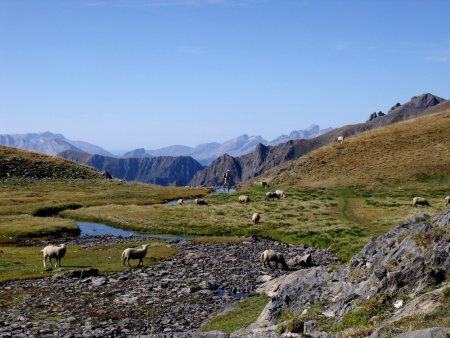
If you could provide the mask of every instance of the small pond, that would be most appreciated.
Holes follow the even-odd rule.
[[[88,222],[77,221],[76,223],[81,231],[80,236],[110,236],[123,237],[138,236],[148,238],[152,238],[164,240],[175,241],[188,240],[198,238],[198,236],[186,235],[160,234],[149,234],[141,233],[129,230],[125,230],[109,226],[105,224]]]

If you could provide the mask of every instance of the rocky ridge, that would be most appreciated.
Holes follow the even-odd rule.
[[[203,168],[200,163],[191,157],[185,156],[167,156],[136,158],[115,158],[68,150],[57,155],[61,157],[81,164],[92,166],[100,171],[106,171],[110,173],[112,177],[129,181],[137,181],[156,184],[164,186],[185,186],[191,180],[195,173]]]
[[[431,312],[440,305],[439,300],[443,292],[450,287],[446,281],[450,274],[450,210],[432,218],[420,212],[384,235],[374,238],[357,254],[345,268],[336,270],[328,266],[320,266],[298,271],[268,282],[257,290],[269,296],[271,301],[257,323],[246,331],[240,332],[236,336],[245,335],[251,337],[264,328],[270,332],[275,330],[273,323],[283,310],[288,309],[299,314],[307,311],[313,304],[321,304],[323,308],[322,315],[333,319],[335,323],[339,323],[345,315],[367,301],[375,302],[387,310],[387,313],[380,317],[372,319],[373,330],[370,337],[379,337],[383,335],[388,325],[400,319],[414,314]],[[313,335],[318,322],[304,322],[304,332]],[[338,337],[337,334],[321,332],[320,337]],[[425,289],[438,285],[438,290],[423,294]]]

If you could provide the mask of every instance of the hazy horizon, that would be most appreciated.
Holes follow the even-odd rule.
[[[18,134],[49,131],[62,134],[70,140],[82,140],[116,152],[139,148],[154,149],[175,145],[195,146],[211,142],[223,142],[241,135],[260,136],[269,141],[281,135],[316,124],[322,129],[363,122],[375,111],[387,112],[396,102],[405,103],[413,96],[430,93],[447,99],[450,87],[450,26],[446,23],[450,3],[442,0],[381,1],[247,0],[123,0],[25,1],[3,0],[0,6],[0,134]]]

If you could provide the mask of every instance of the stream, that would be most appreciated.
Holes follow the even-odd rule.
[[[82,221],[77,221],[76,223],[80,230],[80,236],[111,236],[122,237],[139,236],[148,238],[152,238],[171,241],[178,241],[194,239],[200,236],[185,235],[163,234],[152,234],[142,233],[134,231],[117,228],[101,223],[86,222]],[[217,188],[210,194],[218,194],[225,193],[228,191],[223,188]],[[176,205],[178,200],[172,200],[165,203],[168,205]],[[194,199],[188,199],[183,201],[186,203],[193,203]],[[228,192],[233,194],[237,190],[230,188]]]

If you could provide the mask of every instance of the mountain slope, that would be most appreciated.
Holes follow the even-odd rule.
[[[101,176],[99,172],[93,168],[71,162],[67,160],[51,156],[3,146],[0,146],[0,179],[6,179],[16,177],[21,178],[38,179],[79,179],[98,178]]]
[[[32,151],[36,151],[44,154],[55,155],[66,150],[80,151],[107,156],[113,156],[112,154],[99,147],[83,141],[73,141],[66,139],[62,134],[54,134],[50,132],[46,132],[42,133],[37,133],[17,134],[13,135],[9,134],[4,135],[0,135],[0,145]]]
[[[358,124],[345,126],[308,140],[304,139],[283,143],[274,147],[260,145],[255,151],[239,157],[234,158],[235,166],[223,166],[223,162],[220,158],[213,162],[206,168],[196,174],[189,185],[214,185],[222,183],[221,176],[216,177],[216,173],[221,173],[228,169],[232,172],[235,183],[247,180],[257,176],[287,161],[296,159],[314,150],[329,144],[335,142],[338,136],[343,136],[347,137],[358,134],[362,132],[416,117],[420,114],[426,114],[426,109],[445,101],[441,98],[428,94],[424,94],[417,97],[413,97],[410,101],[397,107],[384,116],[381,116],[367,122]]]
[[[78,163],[89,165],[101,171],[108,171],[113,177],[123,179],[130,181],[137,181],[162,185],[186,185],[197,171],[203,168],[199,163],[192,158],[183,156],[175,157],[164,156],[147,158],[116,158],[77,152],[73,151],[65,151],[57,155]]]
[[[391,183],[410,181],[425,181],[429,179],[443,177],[449,180],[450,168],[450,108],[445,111],[420,117],[363,133],[347,139],[343,144],[334,144],[318,149],[299,159],[285,164],[266,173],[263,177],[281,186],[318,186],[325,187],[367,185],[381,185]]]

